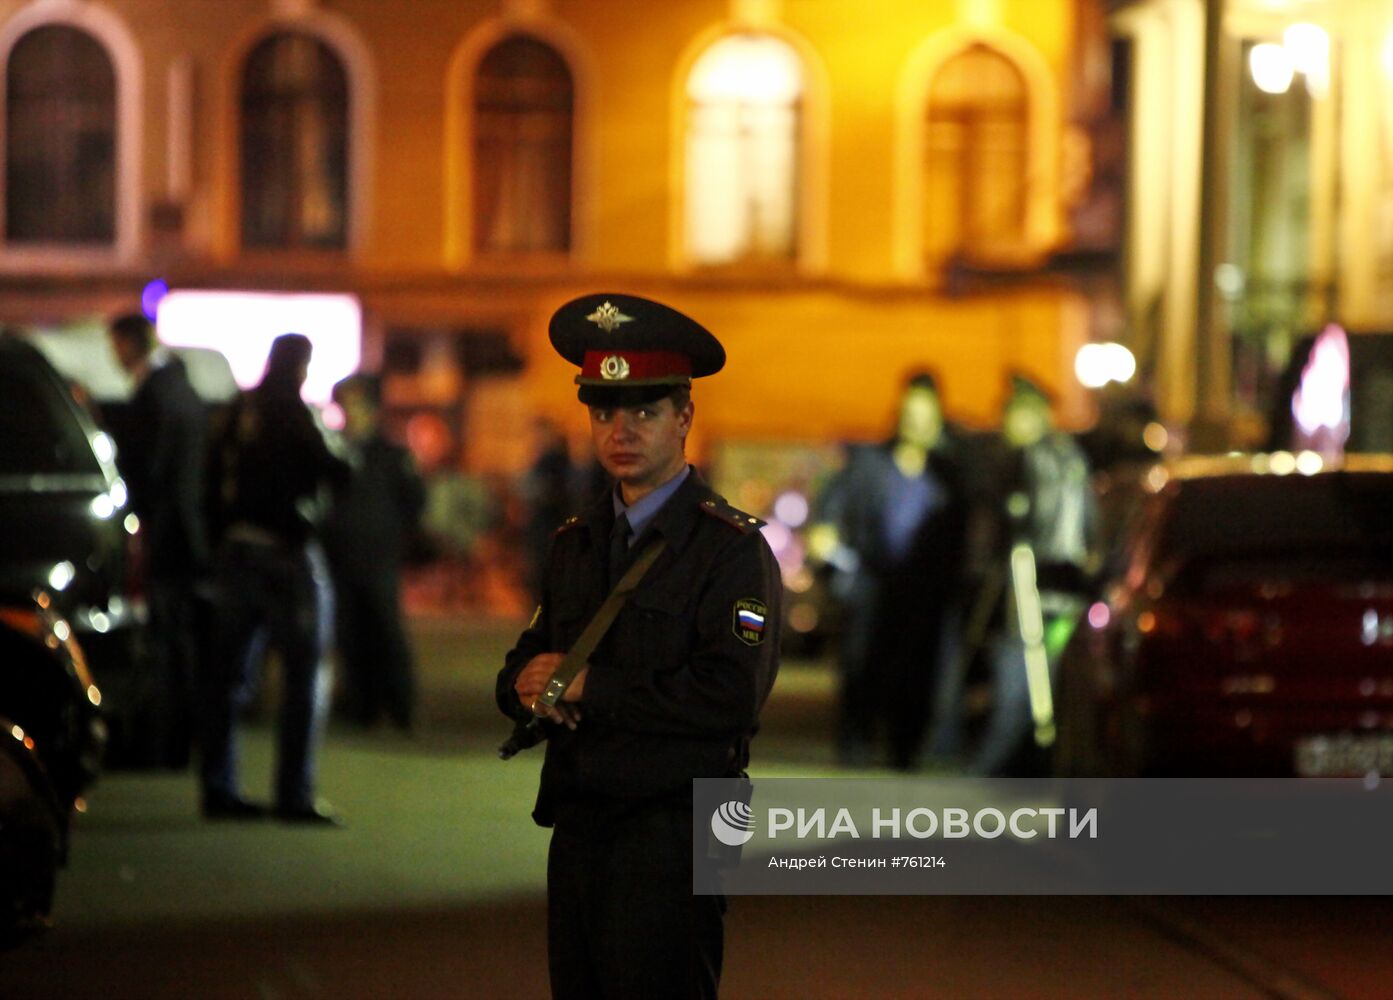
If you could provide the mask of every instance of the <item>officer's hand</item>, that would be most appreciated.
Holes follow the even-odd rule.
[[[565,657],[559,653],[542,653],[532,658],[518,675],[514,683],[514,689],[521,703],[525,706],[530,706],[542,693],[553,674]]]
[[[562,705],[552,709],[537,703],[553,674],[565,657],[559,653],[543,653],[532,658],[515,679],[514,688],[521,704],[540,716],[574,730],[580,719],[579,707],[571,705]]]
[[[563,703],[575,703],[583,700],[585,682],[588,672],[588,666],[579,672],[568,687],[562,698]],[[578,711],[578,707],[572,706]]]

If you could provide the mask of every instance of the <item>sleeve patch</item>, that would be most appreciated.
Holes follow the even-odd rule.
[[[766,623],[767,605],[756,599],[749,598],[736,600],[733,610],[733,631],[736,637],[748,645],[757,646],[763,642]]]

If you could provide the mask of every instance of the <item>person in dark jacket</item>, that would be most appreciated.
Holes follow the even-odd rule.
[[[693,893],[693,779],[737,776],[748,761],[749,743],[778,668],[780,573],[757,519],[730,508],[685,461],[685,439],[694,419],[689,380],[720,370],[725,353],[713,336],[681,312],[633,295],[586,295],[563,306],[551,319],[551,342],[568,361],[581,366],[579,400],[588,406],[595,454],[617,483],[597,504],[566,521],[555,535],[544,578],[542,603],[499,673],[496,694],[500,709],[518,722],[542,714],[548,738],[534,820],[553,829],[548,868],[549,966],[553,997],[714,997],[720,980],[724,903],[718,895]],[[551,677],[626,568],[659,539],[665,545],[555,709],[538,700]]]
[[[357,374],[337,383],[332,394],[344,413],[344,436],[354,470],[350,485],[336,493],[324,529],[324,541],[334,579],[338,655],[345,672],[342,694],[347,715],[356,724],[368,728],[385,715],[399,730],[412,730],[416,701],[412,650],[401,617],[400,589],[403,560],[425,504],[424,487],[409,450],[387,438],[380,421],[380,381],[372,376]]]
[[[315,755],[327,708],[329,677],[325,657],[332,621],[332,589],[318,536],[319,512],[329,489],[347,484],[350,466],[330,451],[324,434],[300,396],[310,360],[311,344],[303,335],[287,334],[274,340],[262,383],[236,400],[215,456],[221,520],[226,526],[218,558],[214,659],[207,670],[202,756],[202,809],[212,819],[255,818],[267,810],[241,795],[235,748],[236,714],[247,694],[255,660],[270,646],[279,651],[284,681],[279,725],[274,813],[289,822],[337,825],[341,821],[330,805],[315,799]]]
[[[957,621],[951,612],[959,599],[968,507],[959,460],[944,420],[936,381],[928,373],[917,373],[905,381],[894,438],[879,445],[853,448],[843,471],[831,482],[820,501],[819,524],[812,533],[814,551],[837,569],[833,584],[847,610],[839,657],[841,692],[837,742],[840,759],[849,764],[870,764],[876,740],[885,739],[892,767],[912,769],[919,759],[948,640],[943,631]]]
[[[142,314],[127,314],[112,321],[108,339],[120,364],[136,383],[124,434],[119,439],[118,466],[129,491],[132,507],[141,522],[145,559],[145,579],[150,618],[151,683],[149,717],[143,720],[140,754],[168,767],[183,769],[189,762],[194,712],[193,695],[197,674],[196,585],[207,569],[209,554],[203,507],[203,479],[207,410],[189,382],[183,363],[158,344],[154,325]]]
[[[987,642],[993,677],[992,712],[969,769],[987,776],[1030,775],[1044,768],[1043,750],[1053,738],[1052,676],[1059,657],[1085,605],[1096,552],[1098,516],[1087,457],[1073,436],[1055,427],[1050,396],[1030,378],[1013,374],[1004,410],[995,504],[994,554],[999,568],[997,598],[993,631]],[[1029,664],[1031,655],[1044,657],[1033,677]],[[1027,630],[1032,636],[1038,628],[1042,634],[1027,643]]]
[[[526,504],[525,532],[527,564],[527,583],[534,600],[540,601],[543,575],[552,535],[572,509],[576,472],[572,465],[566,436],[560,427],[545,417],[534,422],[536,455],[523,482],[523,493]]]

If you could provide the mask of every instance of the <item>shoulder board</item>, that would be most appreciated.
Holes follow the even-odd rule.
[[[564,521],[554,530],[553,537],[561,534],[575,527],[580,524],[581,520],[580,516],[571,516]]]
[[[744,533],[756,530],[763,527],[765,522],[733,507],[720,498],[711,498],[701,502],[699,506],[702,511]]]

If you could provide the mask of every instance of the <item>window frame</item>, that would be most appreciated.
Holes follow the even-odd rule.
[[[778,277],[796,272],[805,266],[808,253],[811,130],[809,126],[813,70],[803,49],[783,33],[762,27],[732,26],[701,41],[682,68],[678,81],[681,112],[676,127],[677,140],[675,154],[682,165],[682,182],[674,208],[679,221],[677,250],[684,266],[709,274],[728,273],[734,275],[763,274]],[[703,260],[693,245],[690,221],[693,180],[689,169],[694,115],[700,104],[689,92],[693,75],[713,49],[730,39],[742,37],[765,39],[783,46],[796,62],[799,72],[799,93],[794,100],[776,107],[792,113],[791,185],[787,201],[792,214],[788,254],[768,255],[746,249],[729,260]],[[742,244],[747,248],[754,244],[755,227],[749,213],[743,220]]]
[[[93,37],[110,60],[115,78],[116,96],[114,240],[109,245],[15,242],[4,239],[6,163],[0,163],[0,273],[26,273],[77,270],[113,271],[131,265],[138,257],[146,231],[142,188],[143,108],[143,58],[134,36],[119,15],[103,6],[72,0],[34,0],[0,24],[0,106],[8,106],[9,59],[17,42],[34,29],[51,25],[73,27]],[[0,160],[7,157],[7,125],[0,115]]]
[[[503,32],[482,49],[472,68],[467,101],[470,126],[465,140],[470,164],[468,229],[470,255],[477,260],[502,261],[521,259],[568,259],[575,250],[577,203],[577,167],[576,146],[579,97],[576,72],[566,54],[549,40],[526,28],[514,27]],[[516,43],[529,44],[546,50],[565,73],[566,91],[566,106],[563,112],[536,106],[520,111],[512,110],[511,117],[520,118],[527,114],[546,114],[559,121],[564,112],[566,123],[563,138],[566,154],[564,213],[557,225],[564,234],[561,246],[532,246],[498,247],[486,245],[484,214],[480,211],[481,163],[481,122],[485,120],[484,71],[489,59],[505,47]],[[501,119],[509,111],[500,110],[492,113]],[[517,154],[517,142],[510,147],[510,154]]]
[[[930,199],[936,155],[943,153],[934,136],[936,125],[957,125],[963,134],[963,144],[953,154],[954,187],[960,196],[954,226],[957,238],[951,246],[933,247],[925,236],[923,253],[926,267],[940,267],[952,259],[984,265],[1016,259],[1027,244],[1031,152],[1029,84],[1023,71],[1005,52],[979,39],[960,48],[939,63],[930,79],[925,101],[922,176],[924,207],[919,224],[926,233],[932,223]],[[1011,151],[1020,168],[1014,194],[1015,216],[1010,225],[988,233],[975,232],[976,218],[984,201],[983,163],[993,152],[989,134],[992,124],[1008,124],[1020,146]],[[1019,95],[1011,102],[1013,115],[1008,122],[991,100],[971,95],[965,101],[955,94],[940,98],[937,92],[943,84],[945,76],[961,60],[977,60],[984,56],[999,61],[1014,77]]]
[[[347,63],[332,44],[314,32],[287,24],[261,34],[240,58],[236,89],[237,121],[235,152],[237,159],[237,240],[247,254],[296,254],[337,256],[349,250],[352,221],[353,152],[352,77]],[[271,119],[273,132],[276,118],[289,112],[291,134],[300,134],[307,107],[314,102],[342,101],[328,109],[329,133],[319,151],[341,154],[340,170],[327,169],[327,183],[340,189],[332,192],[342,217],[332,243],[318,242],[306,238],[303,224],[306,172],[300,158],[293,156],[288,169],[291,188],[279,229],[279,239],[270,242],[250,241],[248,226],[248,181],[246,169],[252,60],[272,45],[298,38],[314,45],[316,61],[326,55],[332,62],[329,68],[337,77],[326,81],[317,67],[314,81],[294,81],[290,86],[267,80],[260,98],[268,104],[262,114]]]

